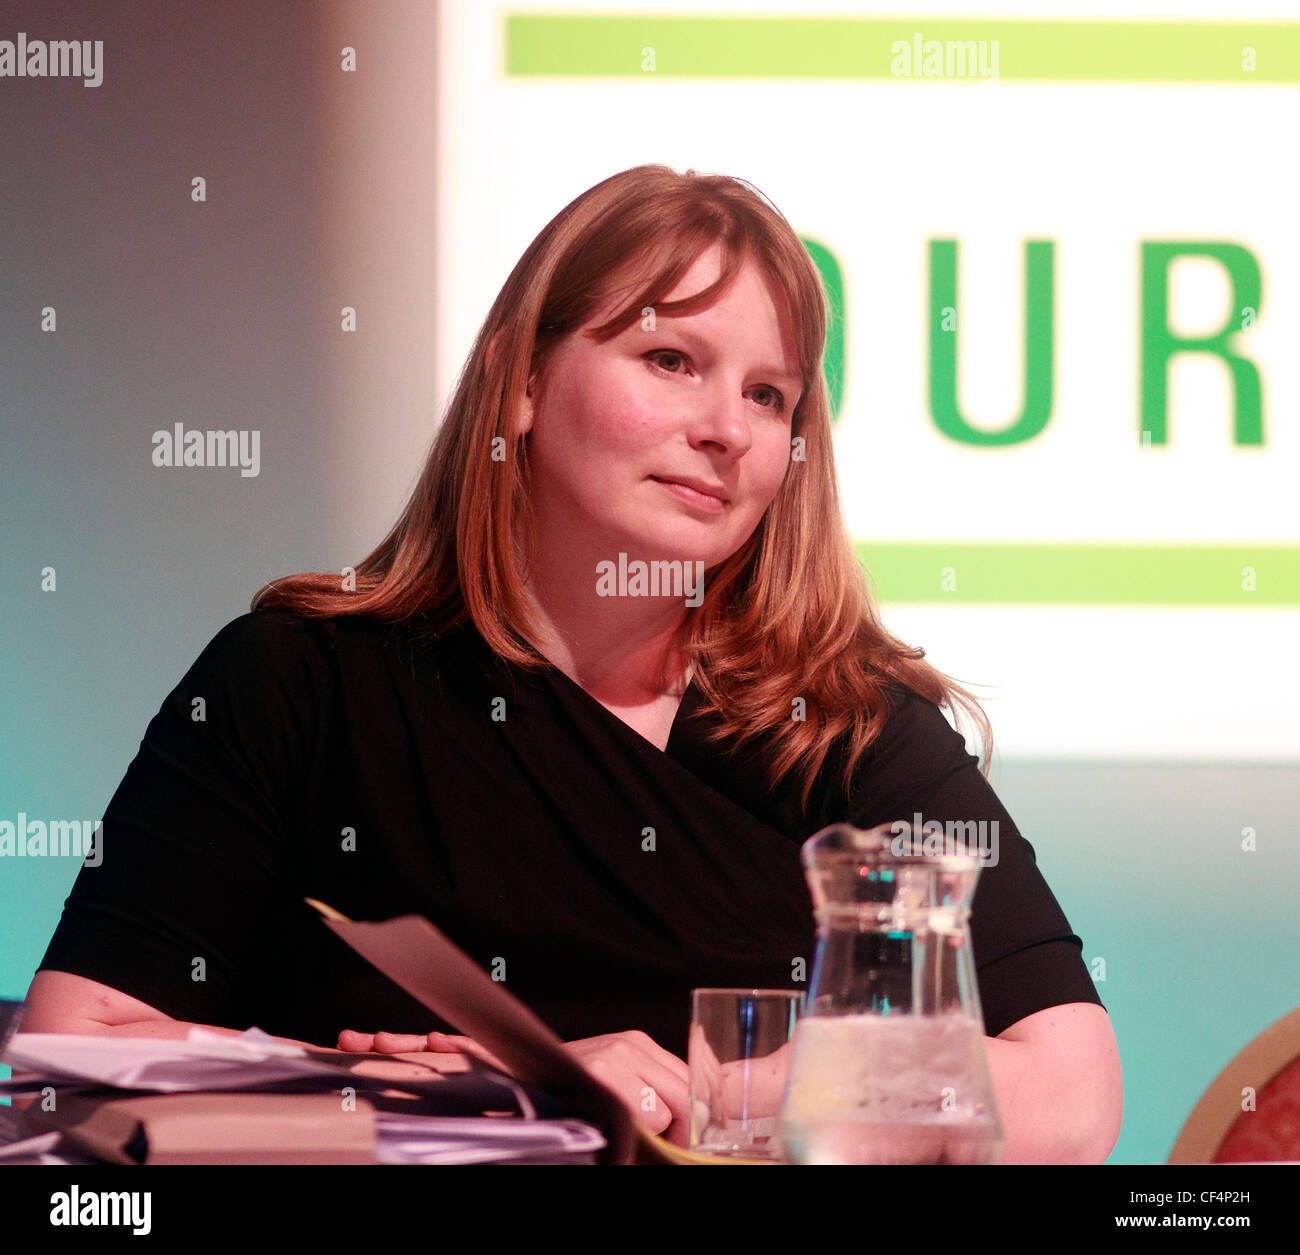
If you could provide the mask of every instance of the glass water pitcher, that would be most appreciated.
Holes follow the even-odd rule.
[[[984,1029],[967,922],[981,863],[981,852],[936,831],[933,820],[916,831],[903,822],[863,830],[844,823],[827,826],[804,843],[802,855],[818,926],[817,950],[804,1012],[797,1026],[779,1126],[783,1158],[800,1164],[994,1163],[1004,1140],[984,1047]]]

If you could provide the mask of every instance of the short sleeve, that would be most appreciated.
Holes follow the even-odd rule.
[[[988,821],[987,835],[997,832],[997,862],[981,869],[971,912],[970,928],[986,1034],[995,1036],[1027,1016],[1053,1006],[1081,1001],[1103,1005],[1082,957],[1082,946],[1037,865],[1033,847],[1022,835],[980,770],[978,761],[935,703],[904,689],[879,738],[868,750],[869,764],[858,779],[850,799],[850,822],[864,828],[899,820]]]
[[[299,787],[320,719],[325,660],[308,620],[281,611],[254,611],[231,622],[217,633],[150,721],[138,751],[103,814],[101,862],[82,865],[39,968],[64,971],[104,983],[181,1020],[241,1027],[248,974],[258,960],[259,937],[272,902]]]

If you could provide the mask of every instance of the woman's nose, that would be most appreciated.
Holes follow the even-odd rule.
[[[749,415],[745,408],[747,401],[736,392],[719,389],[703,389],[692,418],[691,435],[694,441],[714,443],[737,455],[746,451],[753,442]]]

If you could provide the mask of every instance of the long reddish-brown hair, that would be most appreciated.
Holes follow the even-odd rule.
[[[343,582],[335,573],[303,573],[270,583],[255,594],[251,608],[279,608],[311,617],[366,616],[436,634],[471,621],[496,653],[527,669],[551,665],[529,642],[538,639],[523,585],[531,534],[525,438],[514,421],[531,380],[542,379],[556,346],[587,323],[615,289],[633,293],[622,312],[589,333],[602,342],[620,333],[649,306],[666,317],[692,313],[719,298],[747,260],[758,263],[794,334],[804,391],[792,415],[792,458],[781,486],[752,535],[731,557],[708,573],[702,604],[687,611],[673,644],[718,720],[717,740],[767,742],[770,786],[797,770],[803,805],[833,749],[847,790],[857,761],[878,734],[893,707],[888,684],[898,682],[936,704],[965,708],[982,731],[984,774],[992,755],[992,730],[977,700],[883,627],[843,521],[833,458],[830,408],[823,369],[828,303],[818,270],[788,221],[752,185],[735,178],[646,164],[613,175],[577,197],[547,224],[517,262],[480,328],[411,497],[391,531]],[[723,269],[715,283],[685,300],[664,300],[698,257],[715,244],[722,247]]]

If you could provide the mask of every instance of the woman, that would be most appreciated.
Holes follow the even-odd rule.
[[[194,1022],[358,1050],[421,1054],[466,1046],[324,930],[302,898],[321,899],[355,919],[425,914],[543,1017],[652,1130],[682,1140],[686,1110],[688,993],[692,987],[799,987],[815,945],[798,846],[823,824],[845,818],[864,827],[898,818],[999,820],[1000,862],[982,875],[971,922],[992,1070],[1007,1137],[1004,1160],[1102,1161],[1118,1135],[1121,1090],[1114,1037],[1068,924],[1013,824],[938,705],[964,705],[989,733],[977,703],[882,628],[841,521],[822,362],[827,309],[816,269],[786,220],[743,181],[647,165],[615,175],[578,197],[540,233],[514,269],[483,324],[411,501],[387,538],[354,572],[296,576],[260,590],[251,612],[223,628],[163,705],[105,815],[103,866],[82,870],[30,991],[29,1030],[182,1036]]]

